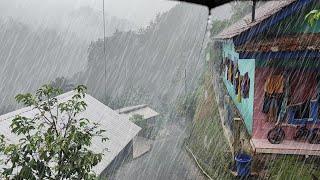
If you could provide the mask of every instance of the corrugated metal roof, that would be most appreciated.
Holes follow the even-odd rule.
[[[295,35],[287,36],[283,36],[276,38],[274,38],[256,39],[236,48],[237,53],[238,52],[268,52],[289,51],[297,51],[312,50],[310,51],[320,50],[320,33],[316,33],[312,34]]]
[[[267,2],[263,5],[260,7],[256,9],[255,17],[255,21],[251,21],[251,13],[247,15],[243,18],[224,30],[216,36],[213,38],[218,39],[229,39],[239,35],[245,31],[259,24],[263,21],[270,17],[274,14],[278,12],[285,7],[296,1],[297,0],[279,0],[277,1],[271,1]]]
[[[145,104],[142,105],[132,106],[123,108],[116,110],[115,111],[119,113],[119,114],[125,118],[131,119],[130,118],[134,115],[139,115],[143,116],[144,119],[147,119],[158,116],[160,114],[149,107]]]
[[[79,118],[88,118],[91,122],[95,122],[101,124],[101,128],[106,130],[105,134],[110,140],[101,143],[101,139],[96,137],[92,139],[92,145],[90,148],[97,152],[101,152],[103,150],[107,148],[108,150],[103,157],[101,162],[93,168],[94,172],[99,175],[112,161],[119,153],[137,134],[141,129],[141,128],[136,125],[113,110],[97,100],[91,96],[87,94],[84,100],[88,105],[86,110],[78,115]],[[11,121],[16,115],[19,115],[32,118],[37,112],[37,110],[30,107],[28,107],[0,116],[1,129],[1,133],[6,135],[9,141],[13,143],[18,141],[18,137],[11,133],[10,127]],[[64,102],[68,100],[73,96],[74,92],[68,92],[57,97],[59,102]]]

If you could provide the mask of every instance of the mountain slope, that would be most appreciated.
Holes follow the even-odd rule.
[[[91,43],[89,49],[88,66],[85,72],[79,78],[81,82],[86,84],[91,90],[94,95],[100,99],[105,99],[106,94],[112,97],[134,96],[139,96],[139,101],[146,101],[159,105],[163,103],[167,104],[173,102],[177,96],[184,92],[185,83],[184,72],[186,67],[187,73],[187,85],[189,90],[193,89],[202,72],[204,61],[199,57],[205,30],[206,22],[206,12],[204,8],[190,5],[180,4],[163,14],[157,16],[155,20],[145,29],[141,29],[137,32],[116,32],[110,37],[106,38],[106,60],[104,60],[103,51],[103,43],[102,39]],[[106,84],[107,93],[104,92]]]

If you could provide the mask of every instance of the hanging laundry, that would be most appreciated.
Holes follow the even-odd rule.
[[[241,76],[239,75],[238,79],[238,83],[237,88],[238,86],[237,91],[238,91],[237,94],[237,99],[240,104],[241,102],[242,95],[241,92],[241,83],[243,76]]]
[[[250,85],[250,81],[249,77],[248,72],[246,72],[243,77],[242,81],[241,82],[241,89],[242,97],[244,98],[248,98],[249,96]]]
[[[236,66],[233,82],[233,84],[236,96],[238,94],[240,85],[240,72],[238,68]]]
[[[221,59],[219,66],[219,76],[221,76],[223,72],[225,65],[225,59]]]
[[[229,59],[228,59],[227,63],[228,61],[227,66],[227,80],[230,81],[231,79],[230,80],[231,76],[231,63]]]
[[[277,118],[280,112],[284,96],[284,76],[282,75],[272,75],[268,77],[266,82],[265,85],[265,93],[263,105],[262,112],[268,114],[268,120],[275,121],[276,121]]]
[[[225,73],[224,76],[225,74],[227,81],[228,79],[228,72],[229,66],[229,62],[227,58],[224,58],[224,65]]]
[[[266,82],[265,85],[265,92],[270,93],[268,94],[279,93],[283,93],[284,91],[284,79],[283,75],[272,75],[268,77]]]
[[[280,111],[278,117],[279,121],[277,122],[283,122],[286,118],[287,108],[290,95],[290,79],[288,75],[288,71],[286,71],[284,75],[285,79],[285,87],[286,87],[284,91],[283,100],[280,106]]]
[[[277,111],[277,116],[280,113],[281,105],[283,101],[284,95],[283,97],[283,93],[275,94],[273,94],[265,93],[264,98],[262,110],[262,112],[266,114],[270,111],[271,107],[276,107]]]
[[[231,82],[233,82],[234,76],[234,72],[233,68],[234,70],[234,65],[232,61],[230,59],[230,62],[228,72],[228,80]]]
[[[265,93],[264,98],[262,112],[264,113],[268,113],[270,108],[272,97],[272,96],[267,93]]]
[[[278,111],[279,107],[278,109],[278,104],[276,99],[275,98],[271,98],[270,107],[268,114],[268,121],[271,122],[276,122]]]

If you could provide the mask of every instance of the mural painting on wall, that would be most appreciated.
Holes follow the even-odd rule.
[[[238,66],[238,62],[236,58],[233,58],[233,61],[231,56],[229,56],[225,58],[226,78],[233,86],[237,99],[238,102],[241,102],[242,98],[247,99],[245,98],[249,98],[250,82],[250,80],[248,72],[247,72],[242,75],[241,74],[241,73]]]
[[[273,123],[275,127],[268,132],[268,140],[275,144],[280,143],[284,140],[285,133],[281,126],[284,123],[298,125],[293,139],[298,141],[303,140],[313,144],[320,143],[320,129],[313,126],[308,129],[308,124],[317,124],[319,117],[319,96],[320,92],[319,83],[319,73],[312,70],[307,71],[303,70],[291,69],[284,70],[278,69],[272,69],[266,79],[264,87],[264,98],[262,112],[266,114],[266,121]]]

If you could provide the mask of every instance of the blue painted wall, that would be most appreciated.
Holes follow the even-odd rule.
[[[250,79],[250,83],[249,98],[242,98],[240,103],[239,101],[238,103],[237,97],[235,93],[234,87],[231,83],[231,82],[226,79],[226,71],[224,74],[223,80],[228,92],[241,115],[244,120],[247,129],[250,134],[252,133],[253,115],[254,90],[254,86],[255,66],[255,59],[239,59],[239,55],[235,50],[234,43],[230,40],[223,42],[223,58],[227,57],[231,57],[231,60],[236,61],[238,61],[239,70],[241,75],[244,75],[247,71]]]

